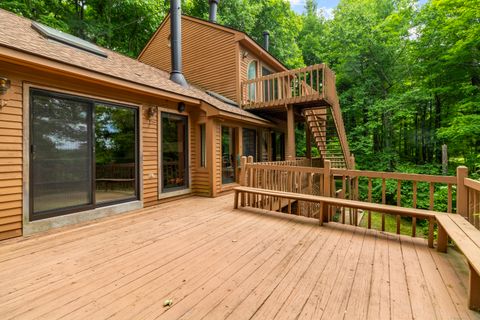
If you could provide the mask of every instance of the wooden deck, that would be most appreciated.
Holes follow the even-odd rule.
[[[414,319],[480,319],[479,315],[467,309],[467,269],[462,257],[452,249],[446,256],[428,248],[425,240],[386,234],[376,231],[332,223],[320,228],[315,221],[300,217],[266,213],[256,209],[234,210],[232,194],[214,199],[192,197],[134,213],[24,239],[10,241],[0,244],[0,319],[155,319]],[[165,299],[173,299],[172,307],[162,307]]]

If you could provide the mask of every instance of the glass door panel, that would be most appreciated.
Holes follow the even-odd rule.
[[[53,96],[42,92],[32,91],[31,108],[31,204],[32,219],[47,216],[53,216],[72,208],[93,204],[92,192],[91,136],[91,111],[90,104],[61,96]]]
[[[256,144],[257,139],[256,138],[257,134],[256,130],[244,128],[242,132],[243,140],[243,155],[249,157],[247,156],[252,156],[254,161],[256,162],[257,160],[257,142]]]
[[[132,108],[99,104],[95,104],[95,162],[96,174],[95,178],[96,182],[95,198],[97,203],[103,203],[115,201],[120,201],[136,197],[136,110]]]
[[[222,142],[222,182],[223,184],[235,182],[236,174],[236,159],[235,152],[236,148],[235,143],[235,132],[234,128],[226,127],[222,127],[222,134],[221,138]]]
[[[188,134],[187,121],[188,117],[162,112],[161,117],[162,138],[161,139],[162,157],[161,161],[162,165],[162,192],[167,192],[185,189],[188,187],[188,142],[187,138]]]

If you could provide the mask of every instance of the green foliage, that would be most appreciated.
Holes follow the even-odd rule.
[[[389,171],[424,168],[428,174],[441,162],[441,145],[448,144],[451,167],[461,164],[467,165],[474,177],[480,176],[480,0],[430,0],[421,7],[416,0],[341,0],[332,17],[325,17],[315,0],[307,0],[305,14],[299,15],[292,11],[288,0],[222,0],[219,5],[218,22],[247,32],[258,42],[262,43],[262,32],[268,30],[271,35],[271,52],[290,68],[326,62],[336,73],[338,90],[351,149],[356,158],[357,168]],[[169,10],[169,1],[157,0],[2,0],[0,7],[86,39],[135,58],[155,31]],[[183,0],[184,13],[204,19],[208,19],[208,0]],[[297,127],[297,155],[305,155],[304,129]]]

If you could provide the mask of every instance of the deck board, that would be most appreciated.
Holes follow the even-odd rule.
[[[290,215],[272,213],[257,209],[233,210],[232,194],[213,199],[193,197],[128,214],[49,232],[45,234],[0,243],[0,319],[9,319],[279,319],[480,319],[480,315],[467,309],[467,275],[463,258],[457,253],[442,254],[428,248],[425,240],[332,223],[319,227],[316,220]],[[162,302],[167,299],[173,299],[172,307],[164,308]]]

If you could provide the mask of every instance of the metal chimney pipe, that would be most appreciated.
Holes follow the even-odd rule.
[[[213,23],[216,23],[217,11],[217,6],[219,2],[219,0],[209,0],[210,5],[209,10],[209,21]]]
[[[270,33],[268,31],[264,31],[263,34],[264,41],[263,42],[263,46],[266,51],[269,51],[269,39]]]
[[[171,70],[170,79],[180,85],[185,87],[188,86],[187,82],[182,72],[182,52],[181,29],[181,0],[171,0],[170,5],[171,46]]]

